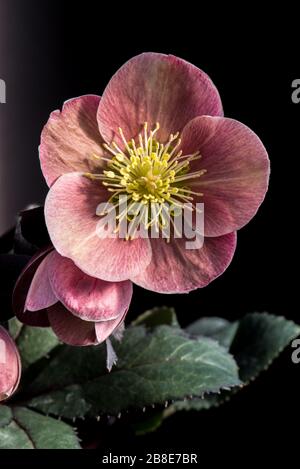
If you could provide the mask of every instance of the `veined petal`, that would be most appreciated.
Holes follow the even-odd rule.
[[[218,117],[203,116],[193,119],[184,129],[182,135],[182,143],[181,148],[184,154],[189,154],[199,150],[202,158],[191,163],[191,171],[203,169],[208,171],[198,179],[194,179],[189,185],[195,191],[200,191],[203,195],[198,202],[204,202],[205,236],[218,236],[226,234],[241,228],[254,216],[263,200],[267,191],[270,171],[268,155],[264,146],[256,134],[245,125],[233,119]]]
[[[101,135],[109,143],[113,140],[122,145],[118,130],[119,126],[123,129],[125,136],[128,140],[135,137],[141,130],[144,123],[148,122],[150,128],[158,122],[160,123],[160,130],[157,135],[159,141],[163,142],[168,139],[170,133],[175,133],[182,130],[185,125],[193,118],[200,115],[222,115],[222,105],[218,91],[208,76],[197,67],[175,56],[156,53],[144,53],[131,59],[120,68],[112,78],[106,87],[99,105],[97,116]]]
[[[45,257],[54,249],[51,245],[50,247],[40,250],[29,262],[25,267],[18,279],[14,289],[12,305],[13,305],[13,310],[18,319],[22,322],[29,325],[43,327],[48,327],[49,324],[46,310],[36,311],[32,312],[28,311],[24,311],[25,303],[32,280],[38,267]]]
[[[95,331],[95,323],[93,322],[85,321],[75,316],[60,303],[48,308],[48,315],[50,324],[54,332],[61,341],[67,344],[75,346],[79,346],[94,345],[98,343]]]
[[[53,305],[58,302],[58,298],[55,295],[51,286],[48,276],[48,267],[51,262],[51,257],[54,253],[49,253],[42,261],[38,267],[35,273],[30,286],[27,296],[24,309],[29,311],[34,312],[45,309]]]
[[[82,319],[88,321],[105,321],[118,318],[128,309],[132,295],[132,285],[130,281],[116,282],[108,282],[91,277],[82,272],[71,260],[61,256],[56,252],[49,254],[48,273],[51,286],[56,296],[70,312]]]
[[[224,272],[230,263],[232,259],[236,246],[236,233],[231,233],[221,237],[209,238],[205,238],[204,243],[202,248],[194,249],[186,249],[186,239],[171,239],[169,244],[165,240],[160,238],[151,241],[152,249],[152,260],[148,267],[139,275],[130,279],[136,284],[150,290],[161,293],[182,293],[191,291],[205,286]]]
[[[119,318],[112,320],[100,322],[97,322],[95,325],[96,335],[99,343],[103,342],[105,340],[113,333],[115,329],[119,327],[120,324],[124,319],[126,312],[125,315],[121,315]]]
[[[51,239],[56,249],[62,256],[70,258],[87,275],[108,281],[123,281],[140,272],[148,265],[151,259],[151,249],[149,240],[140,238],[129,241],[117,237],[111,238],[109,230],[103,235],[103,230],[99,235],[99,226],[100,218],[96,214],[96,210],[100,202],[107,202],[108,194],[103,185],[97,180],[92,180],[79,173],[71,173],[61,176],[51,188],[48,194],[45,205],[45,214],[46,222]]]
[[[99,132],[96,116],[98,107],[100,100],[100,96],[90,95],[86,95],[66,101],[61,111],[57,110],[51,113],[50,117],[41,134],[40,155],[41,166],[45,179],[50,187],[59,176],[65,173],[77,171],[93,172],[97,172],[101,166],[101,161],[92,155],[99,156],[103,154],[102,143],[103,142]]]

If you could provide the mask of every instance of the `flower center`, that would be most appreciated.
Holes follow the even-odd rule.
[[[87,173],[86,176],[92,179],[100,179],[108,191],[112,193],[108,203],[117,205],[120,195],[127,195],[127,208],[124,214],[119,213],[117,219],[126,216],[129,221],[133,219],[131,210],[133,205],[148,206],[147,216],[143,219],[144,227],[149,228],[154,222],[162,229],[165,225],[162,207],[168,204],[183,210],[184,204],[192,202],[195,195],[202,196],[201,192],[194,192],[188,184],[194,179],[199,179],[206,171],[205,169],[194,172],[190,172],[190,163],[202,157],[198,152],[193,154],[183,155],[180,149],[181,140],[178,133],[170,135],[166,143],[160,143],[155,137],[160,127],[158,122],[154,129],[149,131],[147,121],[139,135],[137,144],[134,139],[127,141],[121,128],[118,129],[124,144],[123,150],[114,142],[110,145],[105,144],[104,147],[113,155],[110,159],[93,155],[98,159],[107,161],[107,168],[100,174],[93,174]],[[150,210],[150,206],[156,205],[156,210]],[[173,209],[171,220],[176,216]]]

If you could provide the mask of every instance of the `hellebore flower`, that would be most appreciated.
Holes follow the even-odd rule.
[[[10,397],[16,390],[19,384],[20,379],[21,375],[21,362],[18,350],[13,340],[10,336],[8,332],[0,325],[0,402]]]
[[[78,269],[72,261],[61,256],[52,247],[40,251],[31,259],[21,274],[16,284],[13,295],[13,303],[14,311],[19,320],[28,325],[44,327],[51,326],[54,332],[60,340],[70,345],[77,345],[82,346],[102,343],[113,333],[119,339],[122,332],[123,324],[132,296],[132,285],[130,281],[117,282],[108,282],[88,276]]]
[[[223,117],[222,104],[217,90],[207,75],[196,67],[177,57],[154,53],[144,53],[130,60],[116,72],[108,84],[102,97],[87,95],[65,102],[62,111],[53,111],[42,133],[40,149],[41,168],[50,189],[45,206],[45,216],[50,236],[55,247],[60,254],[69,258],[88,275],[108,281],[121,281],[128,279],[143,287],[157,292],[174,293],[187,292],[206,285],[221,274],[231,262],[236,246],[236,231],[249,222],[264,199],[269,180],[269,162],[267,153],[259,138],[249,128],[237,121]],[[189,250],[185,246],[185,239],[171,236],[169,240],[137,237],[128,232],[125,239],[108,230],[106,236],[99,236],[97,227],[102,213],[96,210],[100,203],[108,202],[115,204],[119,195],[126,195],[129,201],[146,205],[154,202],[158,208],[157,212],[144,220],[144,227],[149,230],[154,221],[164,228],[161,209],[164,203],[170,202],[181,208],[186,203],[205,203],[204,243],[201,248]],[[131,220],[129,212],[119,213],[118,217],[126,217]]]

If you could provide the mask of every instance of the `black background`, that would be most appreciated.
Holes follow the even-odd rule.
[[[257,215],[238,235],[238,247],[233,261],[225,274],[204,289],[185,295],[159,295],[136,288],[129,319],[147,308],[160,304],[175,305],[180,323],[184,325],[203,315],[219,315],[233,320],[253,311],[268,311],[300,322],[299,309],[291,294],[297,287],[297,238],[299,173],[298,168],[299,151],[298,140],[300,106],[291,102],[292,80],[300,76],[296,37],[297,16],[294,10],[275,12],[274,8],[264,17],[261,11],[247,9],[220,12],[216,6],[209,12],[191,5],[170,6],[167,13],[162,13],[162,5],[141,2],[136,6],[114,4],[110,10],[99,2],[84,1],[77,5],[73,2],[1,1],[5,22],[4,62],[1,57],[0,77],[6,80],[8,89],[7,104],[0,107],[1,126],[5,128],[6,138],[1,144],[1,162],[4,166],[5,182],[0,189],[2,199],[6,197],[4,218],[7,224],[12,222],[15,212],[28,202],[42,202],[46,189],[39,167],[37,150],[40,132],[51,111],[61,106],[64,100],[83,94],[101,94],[112,74],[129,58],[144,51],[170,53],[186,59],[206,71],[216,84],[222,97],[225,115],[241,121],[258,133],[268,150],[271,162],[271,180],[269,192]],[[138,449],[190,447],[200,454],[200,461],[242,465],[250,460],[257,461],[290,460],[296,457],[300,387],[300,366],[291,362],[290,348],[258,380],[222,407],[199,413],[183,413],[169,418],[157,432],[144,437],[134,438],[122,423],[101,434],[101,449],[127,447],[127,455]]]

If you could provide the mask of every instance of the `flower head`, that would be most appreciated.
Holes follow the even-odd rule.
[[[269,175],[269,161],[265,148],[257,136],[246,126],[232,119],[224,118],[219,94],[208,76],[196,67],[176,57],[153,53],[146,53],[131,59],[112,78],[102,96],[84,96],[68,101],[61,111],[53,111],[42,133],[40,151],[41,166],[50,189],[45,206],[46,221],[53,244],[60,254],[69,258],[88,275],[108,281],[122,281],[129,279],[146,288],[160,292],[186,292],[206,285],[222,273],[230,263],[236,246],[236,230],[242,227],[254,216],[266,193]],[[204,244],[193,251],[186,249],[186,238],[176,236],[176,222],[181,209],[189,204],[193,225],[198,203],[204,203]],[[116,211],[116,225],[99,234],[99,220],[111,211]],[[137,219],[148,233],[154,228],[157,234],[172,233],[166,236],[138,237],[135,223]],[[128,221],[125,236],[121,236],[121,226],[124,219]],[[119,201],[121,196],[126,196],[127,206],[122,210]],[[164,212],[166,204],[173,205],[168,216]]]
[[[130,281],[112,283],[90,277],[79,270],[71,260],[61,256],[52,248],[48,248],[37,253],[27,265],[18,280],[13,295],[13,304],[15,313],[19,320],[28,325],[44,327],[50,325],[60,340],[71,345],[89,345],[101,343],[112,334],[119,336],[123,328],[123,323],[132,297],[132,285]]]
[[[20,380],[21,374],[21,362],[18,350],[13,340],[10,336],[8,332],[4,328],[0,326],[0,402],[10,397],[16,390],[18,386]]]

